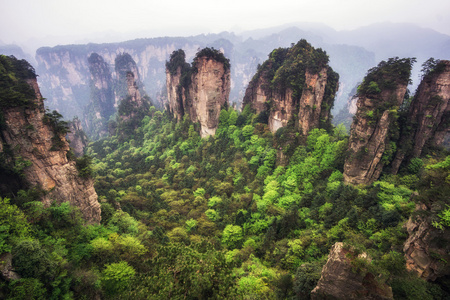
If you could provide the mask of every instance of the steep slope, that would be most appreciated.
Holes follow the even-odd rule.
[[[355,184],[369,184],[379,178],[385,164],[389,163],[396,148],[395,143],[391,142],[391,136],[399,133],[395,123],[398,116],[398,110],[403,101],[407,88],[414,59],[405,59],[391,58],[387,62],[383,61],[376,67],[370,70],[358,90],[357,110],[351,128],[349,143],[349,154],[345,160],[344,171],[344,182]]]
[[[272,132],[276,132],[279,128],[287,126],[288,122],[295,119],[300,132],[305,135],[313,128],[327,128],[331,125],[330,111],[333,105],[335,94],[337,92],[339,76],[328,65],[328,56],[320,49],[314,49],[306,40],[302,40],[290,48],[282,48],[276,49],[269,55],[269,59],[261,66],[249,84],[243,102],[244,106],[248,104],[259,113],[267,113],[269,128]]]
[[[329,254],[327,263],[324,265],[320,279],[317,285],[311,292],[311,299],[315,300],[324,299],[373,299],[384,300],[393,299],[392,289],[387,284],[378,282],[375,275],[363,269],[360,269],[352,263],[357,259],[370,263],[371,259],[364,253],[357,255],[354,250],[345,248],[342,242],[334,244]]]
[[[228,104],[231,83],[230,78],[230,67],[229,60],[225,58],[223,54],[213,48],[204,48],[198,52],[191,67],[187,66],[184,60],[184,53],[179,51],[175,52],[171,55],[171,59],[166,65],[167,82],[168,104],[170,112],[179,120],[186,114],[190,116],[191,122],[200,122],[200,135],[203,137],[214,135],[218,125],[220,111],[223,106]]]
[[[2,161],[1,169],[19,174],[25,184],[30,187],[36,187],[43,192],[42,200],[45,205],[50,205],[53,201],[60,202],[69,202],[73,205],[79,207],[84,217],[88,222],[95,223],[100,222],[100,208],[91,178],[80,178],[75,162],[67,159],[67,153],[70,147],[64,136],[67,131],[66,123],[59,120],[61,116],[57,112],[46,113],[44,108],[43,101],[36,79],[33,68],[25,61],[19,61],[5,56],[1,56],[2,89],[1,94],[1,114],[2,118],[1,131],[1,153]]]
[[[92,53],[88,58],[90,77],[90,101],[84,112],[85,127],[88,134],[94,139],[107,135],[107,123],[109,119],[115,112],[115,102],[114,84],[110,70],[108,65],[101,56],[96,53]]]
[[[395,159],[392,164],[392,173],[397,173],[400,166],[404,159],[408,162],[412,159],[420,156],[425,145],[438,146],[442,144],[446,136],[450,131],[450,61],[439,61],[428,68],[428,73],[424,75],[422,80],[411,103],[407,116],[406,124],[403,128],[399,151],[397,151]]]
[[[84,153],[84,149],[88,144],[88,140],[86,135],[81,124],[81,122],[78,118],[74,118],[68,125],[69,125],[69,132],[68,132],[66,137],[69,142],[70,146],[77,157],[81,157]]]

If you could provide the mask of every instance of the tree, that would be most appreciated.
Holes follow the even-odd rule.
[[[223,231],[222,238],[222,243],[229,249],[240,247],[241,244],[243,239],[243,234],[242,229],[239,225],[234,225],[228,224]]]

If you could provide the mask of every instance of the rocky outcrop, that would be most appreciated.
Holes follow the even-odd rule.
[[[88,134],[94,139],[106,136],[108,132],[107,129],[107,124],[110,117],[116,112],[115,103],[115,99],[114,84],[109,66],[99,54],[93,52],[88,58],[90,77],[90,101],[85,109],[84,113],[85,127]]]
[[[320,49],[316,50],[304,40],[300,40],[296,45],[286,49],[276,49],[270,54],[268,59],[260,68],[249,84],[243,101],[243,105],[249,104],[258,113],[268,113],[268,123],[270,131],[275,132],[280,128],[287,126],[288,122],[296,120],[296,124],[301,134],[306,135],[313,128],[325,128],[330,127],[331,121],[330,113],[338,87],[338,75],[328,65],[328,56]]]
[[[12,261],[13,257],[11,253],[4,253],[0,255],[0,278],[6,281],[16,280],[20,279],[20,278],[19,274],[15,272],[13,267],[12,265]]]
[[[79,157],[83,156],[85,147],[87,146],[88,142],[87,136],[84,132],[82,127],[81,122],[78,118],[74,118],[70,123],[69,121],[69,132],[68,132],[66,137],[69,142],[69,144],[73,151],[76,156]]]
[[[397,119],[398,110],[403,101],[406,92],[411,70],[412,59],[397,59],[391,59],[387,62],[383,61],[375,68],[371,69],[358,90],[357,111],[352,124],[349,141],[349,154],[345,160],[344,169],[344,182],[354,184],[369,184],[378,179],[383,169],[384,165],[388,164],[392,160],[392,156],[396,146],[391,144],[391,138],[394,130],[398,130],[395,123]]]
[[[445,138],[450,132],[450,61],[439,61],[434,68],[434,69],[424,76],[411,103],[407,118],[407,123],[403,131],[399,150],[392,165],[392,172],[396,174],[405,157],[408,162],[411,158],[420,157],[420,156],[425,145],[438,146],[442,144]]]
[[[387,284],[379,283],[375,276],[378,274],[373,274],[364,270],[356,269],[352,264],[352,260],[357,259],[361,259],[370,263],[370,258],[364,253],[357,255],[351,250],[345,248],[343,244],[339,242],[333,246],[328,257],[327,263],[323,267],[321,276],[316,287],[311,291],[311,299],[315,300],[324,299],[373,299],[382,300],[393,299],[392,289]]]
[[[404,245],[403,250],[405,254],[407,269],[413,271],[420,277],[429,281],[434,281],[441,277],[450,275],[450,232],[449,228],[445,227],[438,229],[432,226],[424,214],[421,216],[411,217],[405,225],[409,235]],[[422,204],[415,209],[421,212],[430,210],[426,205]]]
[[[200,134],[203,137],[214,135],[218,125],[221,107],[228,103],[230,88],[230,69],[226,67],[224,63],[207,56],[197,56],[195,60],[195,67],[198,71],[193,74],[191,81],[191,85],[189,89],[189,100],[186,111],[188,112],[193,122],[199,122],[201,127]]]
[[[75,161],[68,160],[67,155],[70,146],[65,138],[65,131],[60,129],[65,126],[60,124],[60,120],[52,119],[55,115],[46,114],[36,78],[27,78],[27,83],[33,88],[35,96],[28,99],[26,104],[3,106],[1,111],[4,122],[1,127],[1,139],[3,154],[8,157],[10,164],[15,165],[16,172],[21,172],[22,177],[29,187],[35,187],[42,190],[44,195],[42,199],[45,205],[50,205],[53,201],[60,202],[68,202],[79,208],[84,218],[91,223],[99,223],[101,216],[100,206],[98,202],[92,179],[79,177]],[[15,75],[21,74],[18,70]],[[20,170],[16,167],[20,165]]]
[[[185,88],[181,84],[181,74],[182,76],[181,66],[178,66],[174,75],[168,70],[166,70],[166,80],[168,109],[175,119],[179,121],[183,118],[184,114],[184,105],[186,97],[185,96]]]
[[[175,53],[171,56],[171,60],[166,64],[168,103],[170,112],[179,120],[186,114],[190,116],[191,122],[200,122],[200,136],[205,137],[210,135],[214,135],[218,126],[220,111],[222,107],[228,103],[230,88],[230,71],[229,60],[224,57],[222,53],[212,48],[206,48],[198,51],[191,68],[185,66],[184,56],[178,61],[174,60],[184,55]]]

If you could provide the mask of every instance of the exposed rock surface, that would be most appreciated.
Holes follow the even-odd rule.
[[[84,112],[85,127],[89,135],[94,138],[102,137],[107,135],[107,123],[109,119],[116,111],[115,104],[115,100],[114,83],[109,66],[99,54],[93,52],[88,58],[90,77],[90,101]]]
[[[184,58],[177,63],[180,65],[174,65],[170,68],[174,68],[177,72],[169,72],[169,65],[166,67],[168,102],[170,112],[179,120],[186,114],[188,114],[192,122],[200,122],[200,134],[203,138],[214,134],[218,126],[220,111],[223,106],[228,103],[231,82],[230,75],[229,61],[218,50],[206,48],[199,52],[195,58],[191,69],[183,68],[185,64]],[[184,76],[189,76],[189,78],[182,82]],[[172,60],[176,57],[172,56]],[[167,64],[174,63],[172,61]]]
[[[181,70],[181,66],[178,66],[175,74],[171,74],[169,70],[166,70],[166,81],[167,93],[168,105],[170,113],[179,121],[183,118],[184,114],[185,98],[186,100],[185,94],[185,90],[183,86],[182,88],[181,81],[181,77],[182,73]]]
[[[345,160],[344,169],[344,182],[354,184],[369,184],[378,179],[382,171],[385,164],[389,163],[391,158],[389,157],[392,146],[390,143],[390,138],[392,131],[391,127],[395,124],[397,117],[397,111],[403,101],[407,88],[410,75],[412,60],[408,59],[391,59],[387,62],[381,62],[376,68],[371,69],[361,85],[358,93],[357,108],[357,112],[352,123],[349,141],[349,149],[350,153]]]
[[[331,249],[327,262],[322,269],[322,274],[317,285],[311,293],[311,299],[315,300],[324,299],[386,299],[393,299],[392,289],[387,284],[381,284],[377,282],[374,274],[360,270],[353,271],[352,258],[356,256],[352,251],[344,248],[343,243],[338,242]],[[356,257],[370,261],[366,254],[364,252]]]
[[[196,57],[196,67],[198,71],[192,76],[192,83],[189,89],[189,99],[191,102],[187,105],[186,110],[189,114],[193,122],[199,122],[201,126],[200,136],[204,137],[214,135],[218,125],[221,107],[228,101],[230,90],[230,70],[225,69],[224,63],[215,60],[206,56]]]
[[[450,230],[445,227],[441,230],[433,227],[427,218],[419,216],[415,218],[411,217],[405,225],[409,235],[404,245],[403,250],[405,254],[407,269],[416,272],[418,276],[429,281],[433,281],[440,277],[446,276],[450,275]],[[423,204],[416,209],[420,211],[430,210]]]
[[[396,174],[402,162],[406,158],[408,160],[415,157],[420,157],[424,146],[428,143],[434,146],[438,146],[442,144],[445,138],[450,132],[450,61],[440,61],[435,68],[435,70],[424,76],[417,90],[409,110],[407,120],[407,126],[402,133],[401,146],[392,165],[392,172]]]
[[[87,146],[88,142],[87,136],[84,132],[82,127],[81,122],[78,118],[74,118],[70,123],[69,121],[69,128],[70,132],[68,132],[66,137],[70,144],[70,146],[73,150],[74,154],[78,157],[79,157],[83,156],[85,147]]]
[[[1,141],[3,150],[8,149],[9,154],[4,153],[11,158],[13,164],[23,163],[23,177],[27,184],[42,189],[45,193],[42,200],[45,205],[50,205],[52,201],[61,202],[69,202],[73,205],[79,207],[84,218],[90,223],[99,223],[101,216],[100,206],[98,202],[92,179],[79,178],[75,162],[68,159],[66,154],[69,150],[69,145],[63,134],[56,134],[54,128],[43,121],[45,113],[42,97],[35,78],[27,80],[28,84],[34,89],[35,97],[28,105],[3,106],[1,111],[4,121],[1,128]],[[59,145],[55,150],[55,141]]]
[[[12,258],[13,258],[11,253],[4,253],[0,255],[0,276],[2,279],[7,281],[16,280],[20,279],[20,276],[14,270],[12,264]]]
[[[267,113],[269,129],[274,132],[287,125],[289,121],[296,120],[296,125],[301,133],[305,136],[313,128],[328,127],[331,121],[330,113],[338,87],[338,75],[328,65],[328,56],[320,49],[316,50],[303,39],[297,45],[284,49],[276,49],[270,54],[268,59],[260,68],[249,84],[242,104],[249,105],[258,113]]]

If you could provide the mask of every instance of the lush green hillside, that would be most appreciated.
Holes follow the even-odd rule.
[[[94,299],[99,296],[110,299],[308,299],[319,278],[330,248],[335,242],[342,241],[359,252],[366,251],[372,258],[371,264],[354,264],[355,271],[380,274],[377,280],[391,284],[396,299],[442,299],[449,296],[448,285],[428,283],[417,278],[406,271],[402,249],[407,233],[403,225],[413,213],[417,200],[440,208],[427,214],[436,227],[443,229],[450,226],[448,199],[450,192],[450,158],[443,152],[430,152],[427,157],[415,161],[397,175],[385,175],[371,186],[352,186],[342,184],[343,159],[347,150],[348,138],[342,126],[330,130],[313,129],[306,138],[298,135],[287,144],[286,138],[293,128],[284,128],[273,135],[247,106],[241,114],[230,108],[221,110],[219,127],[214,137],[201,140],[196,126],[185,119],[177,124],[166,114],[151,107],[139,126],[127,136],[115,136],[92,143],[86,152],[93,159],[83,158],[81,167],[86,176],[93,176],[102,206],[102,223],[97,225],[84,225],[77,209],[66,204],[43,207],[37,190],[23,190],[15,194],[3,195],[0,204],[0,253],[12,252],[15,271],[21,276],[20,280],[0,281],[0,296],[9,299]]]

